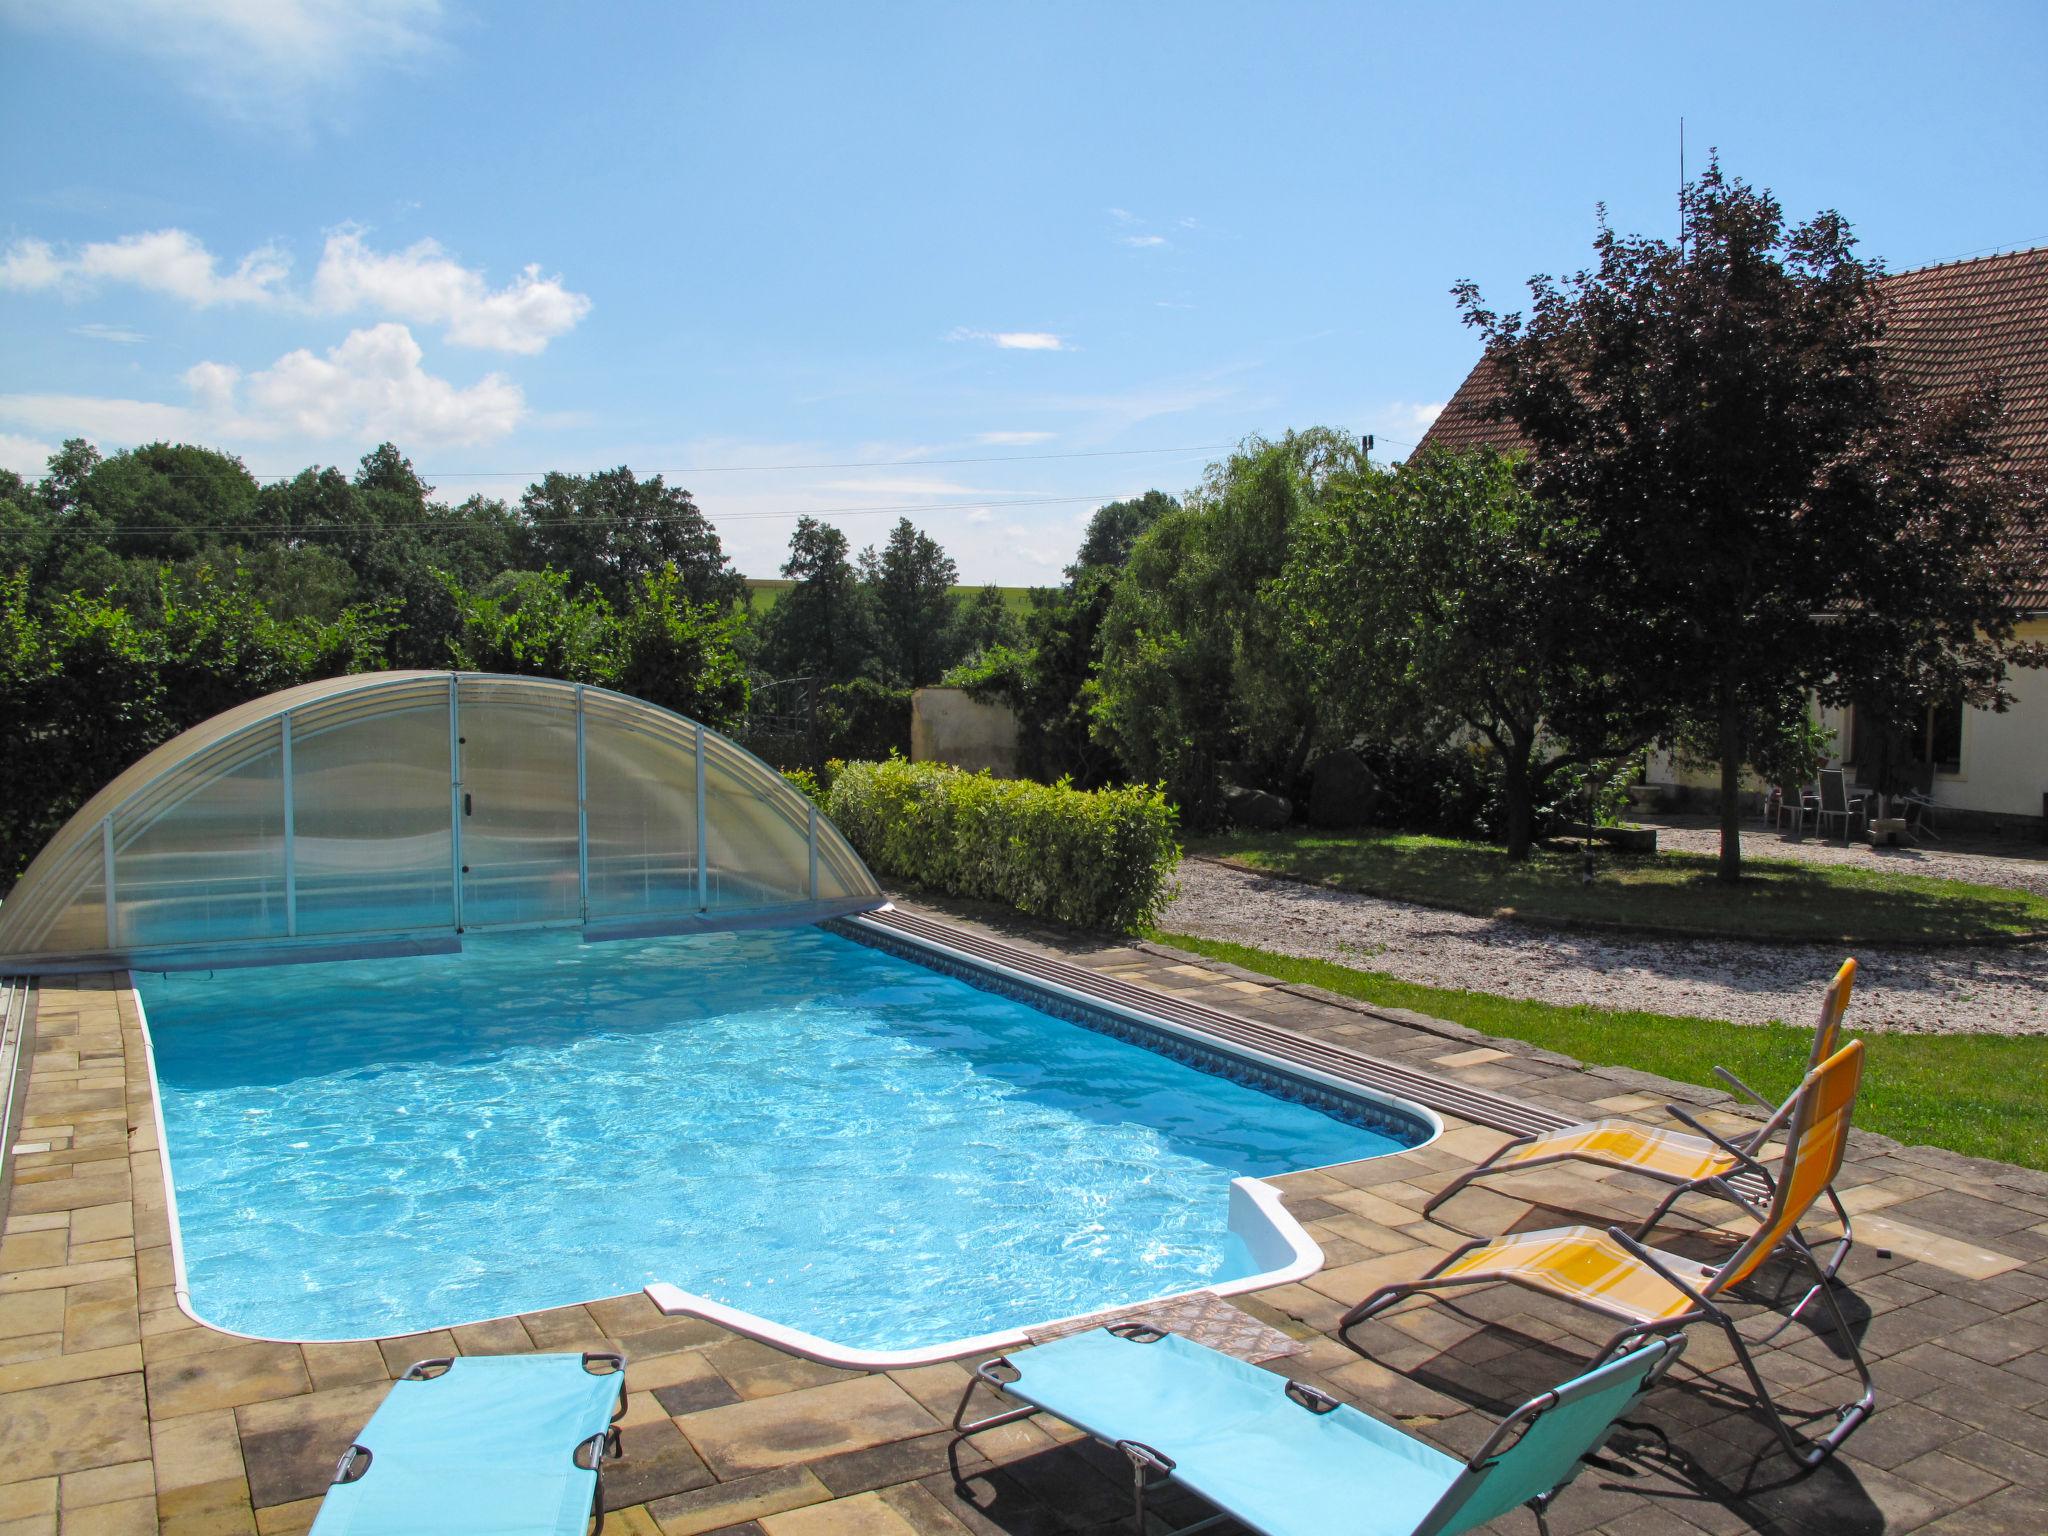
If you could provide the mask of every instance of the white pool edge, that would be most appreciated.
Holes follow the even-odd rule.
[[[653,1282],[643,1292],[663,1314],[696,1317],[789,1353],[821,1364],[860,1371],[882,1371],[926,1365],[977,1354],[999,1354],[1031,1343],[1028,1330],[1017,1328],[902,1349],[869,1349],[830,1340],[684,1290],[667,1282]],[[1285,1207],[1279,1190],[1261,1180],[1242,1176],[1231,1181],[1228,1229],[1245,1243],[1256,1261],[1274,1266],[1246,1276],[1031,1324],[1030,1331],[1043,1331],[1113,1311],[1119,1312],[1205,1292],[1228,1297],[1304,1279],[1323,1267],[1323,1251]]]

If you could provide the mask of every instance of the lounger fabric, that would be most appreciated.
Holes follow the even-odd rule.
[[[1467,1478],[1451,1500],[1419,1532],[1419,1536],[1450,1536],[1496,1518],[1572,1480],[1587,1453],[1604,1442],[1610,1428],[1645,1389],[1647,1379],[1682,1345],[1676,1339],[1660,1340],[1588,1372],[1556,1390],[1557,1402],[1536,1418],[1513,1444]]]
[[[1437,1272],[1436,1279],[1477,1281],[1481,1278],[1519,1283],[1628,1321],[1648,1323],[1676,1318],[1694,1309],[1697,1303],[1631,1254],[1605,1230],[1576,1225],[1505,1236],[1458,1255]],[[1716,1273],[1692,1258],[1652,1248],[1659,1260],[1690,1283],[1706,1284]]]
[[[1505,1168],[1541,1159],[1576,1158],[1620,1169],[1636,1171],[1673,1182],[1690,1183],[1729,1174],[1742,1166],[1741,1160],[1704,1138],[1689,1133],[1639,1126],[1625,1120],[1607,1119],[1572,1126],[1503,1150],[1491,1166]]]
[[[1096,1329],[1008,1355],[1019,1378],[1003,1391],[1114,1445],[1134,1442],[1173,1463],[1172,1478],[1262,1536],[1454,1536],[1570,1482],[1584,1454],[1601,1442],[1612,1424],[1683,1344],[1660,1339],[1569,1382],[1538,1402],[1534,1418],[1488,1459],[1471,1467],[1345,1404],[1318,1412],[1288,1396],[1286,1379],[1171,1333],[1147,1342]]]
[[[1108,1442],[1135,1440],[1175,1460],[1174,1479],[1267,1536],[1413,1531],[1463,1470],[1463,1464],[1347,1405],[1317,1415],[1284,1395],[1284,1378],[1172,1334],[1140,1344],[1097,1329],[1010,1354],[1021,1378],[1004,1391]]]
[[[313,1536],[487,1536],[582,1536],[589,1525],[597,1474],[574,1466],[576,1447],[608,1426],[620,1393],[619,1373],[592,1374],[577,1354],[458,1358],[445,1373],[430,1379],[397,1382],[356,1439],[371,1452],[371,1463],[357,1480],[330,1488],[312,1528]]]

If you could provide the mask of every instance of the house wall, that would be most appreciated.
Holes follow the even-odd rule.
[[[2048,669],[2018,669],[2009,682],[2015,701],[2004,714],[1974,708],[1965,711],[1960,771],[1937,774],[1932,794],[1939,806],[1984,819],[2042,818],[2044,794],[2048,794]],[[1683,769],[1668,751],[1659,748],[1650,754],[1647,780],[1687,799],[1711,796],[1719,789],[1716,769]],[[1836,735],[1836,752],[1830,766],[1841,766],[1841,751],[1850,739],[1845,710],[1821,710],[1821,722]],[[2020,625],[2019,639],[2048,643],[2048,615]],[[1755,774],[1744,772],[1745,790],[1762,794],[1768,788]]]

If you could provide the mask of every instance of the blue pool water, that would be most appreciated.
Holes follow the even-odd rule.
[[[137,977],[153,1039],[192,1303],[209,1322],[268,1337],[330,1339],[403,1333],[626,1293],[659,1279],[838,1341],[876,1348],[910,1347],[1048,1319],[1249,1273],[1248,1255],[1226,1228],[1229,1180],[1375,1156],[1413,1143],[1204,1072],[823,929],[801,929],[584,945],[570,932],[471,935],[462,954]]]

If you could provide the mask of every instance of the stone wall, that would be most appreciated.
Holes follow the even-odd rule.
[[[1019,726],[1015,713],[1006,705],[978,703],[960,688],[933,687],[915,690],[912,697],[911,756],[913,761],[936,761],[971,771],[988,770],[1000,778],[1018,777]]]

